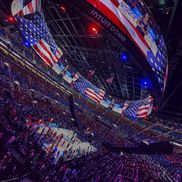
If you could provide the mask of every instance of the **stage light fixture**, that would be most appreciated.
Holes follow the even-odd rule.
[[[66,8],[62,5],[60,5],[60,10],[62,13],[66,13]]]
[[[142,79],[141,83],[143,87],[149,87],[150,85],[150,81],[146,79]]]
[[[29,48],[31,47],[30,43],[26,41],[24,41],[24,45]]]
[[[125,61],[124,62],[128,61],[128,55],[126,53],[122,53],[121,56],[121,61]]]
[[[94,34],[97,34],[98,32],[97,28],[93,26],[92,25],[91,29]]]
[[[7,16],[6,19],[9,24],[14,24],[16,21],[16,19],[12,16]]]

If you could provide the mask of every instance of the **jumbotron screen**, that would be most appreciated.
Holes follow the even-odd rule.
[[[167,52],[165,44],[164,38],[159,28],[146,5],[140,0],[87,0],[87,2],[91,4],[94,8],[90,13],[96,19],[109,30],[125,43],[128,44],[128,39],[134,43],[134,44],[146,59],[155,75],[158,81],[162,93],[165,88],[168,71],[168,65]],[[110,21],[125,35],[124,37],[120,32],[118,32],[110,22]],[[106,20],[104,16],[108,18]]]

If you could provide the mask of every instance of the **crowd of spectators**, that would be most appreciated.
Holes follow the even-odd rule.
[[[109,125],[104,116],[98,117],[94,111],[90,112],[88,107],[85,108],[84,102],[81,102],[77,97],[76,101],[79,107],[76,107],[76,113],[81,130],[80,132],[73,124],[72,117],[69,108],[68,95],[62,92],[37,76],[11,62],[1,60],[0,65],[0,156],[0,180],[12,179],[15,181],[21,181],[25,180],[34,181],[110,181],[181,181],[181,156],[174,156],[166,156],[126,155],[120,156],[109,151],[102,146],[102,141],[108,141],[115,144],[122,145],[131,145],[131,141],[127,141],[121,137],[126,133],[132,135],[135,133],[135,129],[120,123],[120,134],[116,125]],[[78,132],[79,137],[83,140],[87,140],[98,149],[94,152],[84,152],[83,155],[77,155],[73,157],[60,157],[56,165],[54,162],[55,151],[50,149],[47,153],[43,148],[41,142],[46,138],[51,138],[54,134],[47,133],[43,136],[44,132],[37,134],[39,127],[43,122],[46,126],[53,121],[58,124],[58,127]],[[149,136],[148,133],[143,132],[142,137]]]

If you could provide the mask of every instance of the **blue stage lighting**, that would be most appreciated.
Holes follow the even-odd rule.
[[[128,61],[128,55],[126,53],[122,53],[121,56],[121,61]]]
[[[29,48],[31,47],[30,43],[26,41],[24,41],[24,45]]]
[[[145,79],[144,78],[141,82],[142,86],[147,87],[151,86],[150,85],[150,81]]]

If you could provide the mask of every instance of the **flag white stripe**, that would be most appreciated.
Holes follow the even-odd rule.
[[[58,48],[55,55],[53,55],[53,60],[54,58],[55,62],[58,62],[62,55],[63,55],[62,52],[62,50],[61,52]]]
[[[145,105],[141,105],[143,106],[139,107],[136,113],[136,116],[141,118],[144,117],[145,117],[151,113],[153,107],[153,103],[151,103],[153,99],[150,95],[148,98],[148,102],[147,100],[148,103]]]
[[[23,15],[27,15],[30,14],[29,8],[27,4],[22,10],[23,11]]]
[[[101,95],[95,93],[92,89],[88,88],[87,88],[84,93],[90,98],[95,101],[100,103],[100,102],[103,98],[103,96],[99,96]]]
[[[40,45],[40,41],[39,43],[38,41],[37,46],[40,51],[40,52],[44,53],[45,56],[49,59],[53,66],[54,63],[51,57],[47,51]],[[41,40],[45,47],[49,50],[50,50],[49,45],[42,39],[43,40]],[[50,52],[51,52],[52,51],[50,51]]]
[[[18,0],[14,0],[12,3],[11,7],[11,11],[13,16],[18,15],[25,15],[23,16],[30,14],[32,14],[36,12],[40,12],[41,10],[41,0],[33,0],[28,3],[28,4],[23,7],[23,1]]]
[[[45,63],[46,62],[50,67],[51,65],[50,61],[49,63],[49,58],[46,57],[46,55],[44,55],[41,51],[37,46],[38,45],[34,45],[33,48],[38,55],[42,58],[42,61],[43,59]]]

